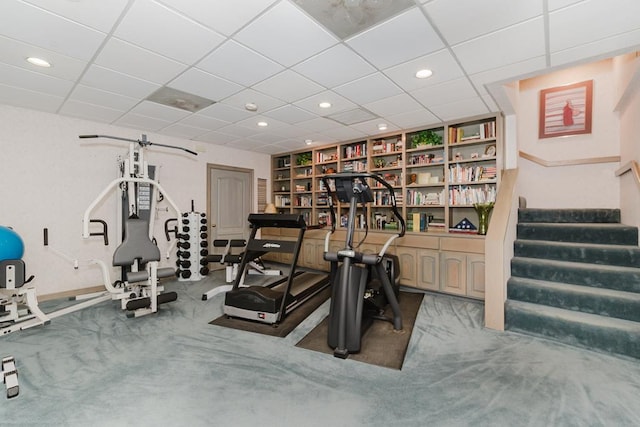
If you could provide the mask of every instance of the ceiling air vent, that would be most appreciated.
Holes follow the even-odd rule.
[[[168,87],[163,87],[147,97],[147,100],[153,102],[172,107],[192,112],[197,112],[215,103],[215,101]]]

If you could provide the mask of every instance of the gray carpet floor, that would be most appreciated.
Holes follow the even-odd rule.
[[[174,282],[166,287],[179,293],[178,301],[163,306],[158,314],[129,320],[116,302],[107,302],[54,320],[47,326],[0,337],[0,356],[14,355],[19,370],[20,396],[9,400],[0,395],[0,425],[93,426],[630,426],[640,425],[640,361],[574,348],[546,340],[508,332],[502,333],[482,328],[482,303],[441,295],[427,294],[423,300],[401,372],[294,347],[294,346],[328,314],[328,300],[286,338],[276,338],[208,324],[221,314],[222,296],[201,302],[201,293],[222,282],[217,274],[199,282]]]

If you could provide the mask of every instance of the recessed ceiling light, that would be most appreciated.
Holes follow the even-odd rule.
[[[37,66],[42,67],[48,68],[52,65],[47,61],[43,59],[35,57],[29,57],[25,60],[30,63]]]
[[[245,107],[246,110],[254,112],[258,110],[258,106],[254,103],[247,103],[246,102]]]
[[[320,104],[319,102],[319,107],[322,108],[330,108],[332,104],[329,102],[321,102]]]
[[[261,127],[265,127],[268,126],[268,123],[264,121],[261,121],[256,124]]]
[[[418,78],[422,79],[430,77],[433,73],[431,70],[427,69],[423,69],[418,71],[417,71],[415,75]]]
[[[305,141],[306,145],[311,145],[313,141],[310,139],[306,139]]]
[[[387,128],[387,124],[383,123],[379,123],[381,124],[378,124],[378,129],[381,130],[386,130]]]

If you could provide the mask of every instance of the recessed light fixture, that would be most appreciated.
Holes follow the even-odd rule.
[[[254,112],[258,110],[258,106],[254,103],[246,103],[245,105],[245,109],[249,111]]]
[[[432,76],[433,72],[431,70],[427,69],[423,69],[416,72],[415,76],[420,79],[428,78],[428,77]]]
[[[51,67],[51,64],[47,61],[43,59],[35,57],[27,57],[26,61],[32,64],[37,66],[47,68]]]
[[[322,102],[318,104],[320,108],[330,108],[332,104],[329,102]]]
[[[261,127],[265,127],[268,126],[268,123],[264,121],[261,121],[256,124]]]
[[[311,145],[313,141],[310,139],[306,139],[305,141],[306,145]]]
[[[383,123],[379,123],[381,124],[378,124],[378,129],[381,130],[387,130],[387,124]]]

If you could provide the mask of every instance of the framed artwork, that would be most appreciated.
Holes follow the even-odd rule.
[[[562,136],[591,133],[592,119],[592,99],[593,81],[590,80],[569,85],[546,89],[540,91],[539,120],[539,139]]]

